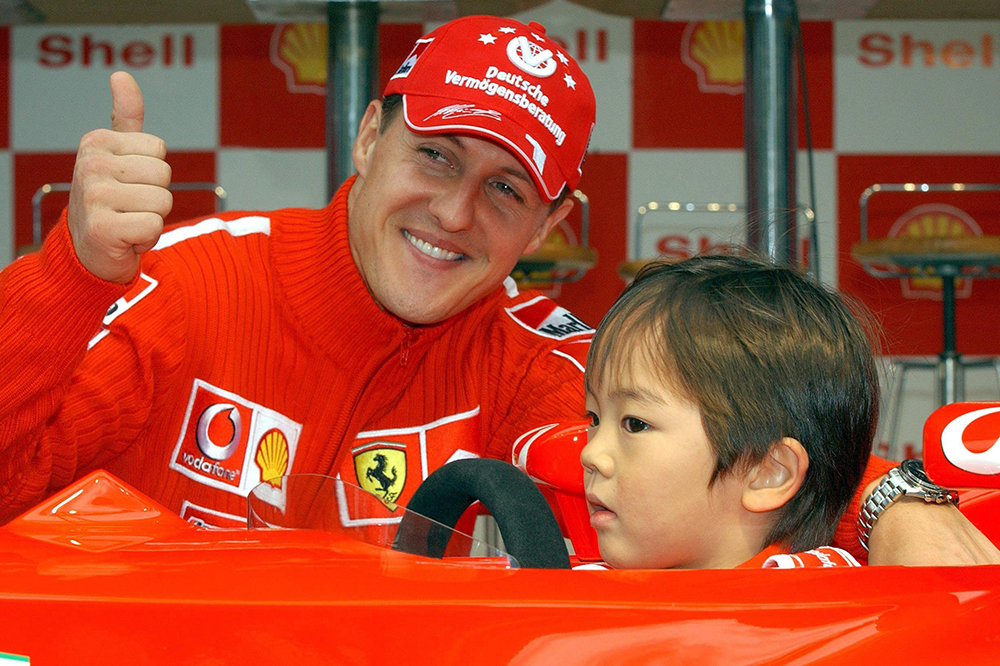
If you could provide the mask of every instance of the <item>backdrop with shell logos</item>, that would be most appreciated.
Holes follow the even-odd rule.
[[[117,69],[129,69],[141,84],[147,104],[146,130],[166,139],[175,182],[220,183],[229,209],[265,210],[287,206],[320,206],[325,203],[324,108],[326,29],[321,25],[198,25],[18,26],[0,29],[0,202],[0,267],[12,261],[18,248],[32,243],[33,199],[45,183],[69,183],[78,138],[91,128],[109,126],[108,74]],[[625,260],[662,254],[682,256],[743,241],[741,218],[726,208],[744,201],[743,110],[743,27],[737,22],[670,23],[609,16],[558,0],[515,17],[539,22],[582,64],[598,97],[598,120],[580,187],[590,199],[590,244],[599,251],[599,263],[581,281],[549,288],[550,295],[595,326],[624,285],[617,268]],[[935,354],[941,346],[940,285],[932,280],[880,280],[867,275],[850,255],[860,235],[859,195],[872,183],[1000,182],[1000,21],[840,21],[803,25],[813,143],[821,278],[872,308],[885,332],[883,352],[889,355]],[[871,198],[871,235],[921,237],[1000,234],[1000,194],[942,193],[915,191]],[[958,348],[968,354],[1000,354],[1000,341],[991,324],[1000,302],[1000,283],[979,279],[960,281],[958,292]],[[907,381],[903,439],[919,445],[920,425],[933,407],[932,375],[916,372]],[[380,72],[383,83],[429,25],[387,24],[380,31]],[[218,202],[210,189],[177,193],[172,222],[213,211]],[[982,370],[969,374],[969,398],[995,399],[1000,396],[995,375]],[[40,198],[42,233],[53,225],[68,196],[57,190]],[[556,232],[561,242],[578,245],[582,237],[578,212]],[[808,203],[805,152],[799,156],[798,198]],[[719,212],[690,212],[669,202],[718,203]],[[806,146],[801,109],[799,147]]]

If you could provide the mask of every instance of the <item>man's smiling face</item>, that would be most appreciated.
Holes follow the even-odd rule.
[[[494,142],[466,135],[413,133],[398,116],[380,134],[381,104],[373,101],[368,107],[352,154],[359,175],[349,195],[349,236],[353,259],[373,296],[382,308],[413,324],[438,323],[462,311],[498,287],[522,254],[536,251],[552,228],[572,209],[568,200],[550,212],[550,202],[542,199],[531,176],[519,160]]]

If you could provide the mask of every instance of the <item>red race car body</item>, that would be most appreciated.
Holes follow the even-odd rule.
[[[373,545],[336,530],[203,529],[188,523],[107,473],[98,470],[0,529],[0,653],[27,657],[32,664],[401,664],[829,664],[854,664],[917,659],[925,663],[1000,664],[1000,566],[933,568],[871,567],[837,569],[660,571],[579,571],[512,568],[505,557],[431,559]],[[546,446],[582,446],[577,425],[531,442],[539,458],[521,465],[540,483],[564,494],[559,506],[566,512],[576,488],[563,469],[571,454],[548,452],[557,468],[547,470],[540,453]],[[993,539],[1000,533],[996,491],[981,490],[966,494],[963,502]],[[586,551],[579,519],[563,516],[563,524]]]

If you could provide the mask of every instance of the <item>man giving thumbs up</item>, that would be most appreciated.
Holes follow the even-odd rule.
[[[161,227],[171,205],[164,143],[144,130],[142,93],[129,74],[112,75],[112,129],[90,132],[81,140],[68,209],[38,254],[16,261],[0,277],[0,520],[8,518],[84,473],[102,466],[185,516],[234,521],[246,515],[245,497],[255,485],[296,471],[334,475],[370,487],[371,431],[400,431],[386,454],[395,470],[388,487],[372,487],[403,505],[426,475],[455,456],[507,456],[515,439],[526,430],[582,411],[582,364],[591,330],[540,294],[520,294],[507,277],[522,253],[534,251],[572,206],[565,196],[575,187],[596,112],[593,91],[577,63],[539,27],[487,16],[455,20],[418,43],[385,90],[365,111],[352,152],[356,171],[324,209],[226,213],[165,230]],[[477,86],[450,84],[446,73],[462,62],[460,76]],[[501,88],[485,75],[496,70],[518,83]]]
[[[155,245],[163,229],[163,221],[172,207],[172,196],[168,189],[171,176],[170,166],[165,162],[166,146],[162,139],[142,132],[144,108],[141,90],[133,77],[125,72],[116,72],[110,79],[112,97],[111,130],[95,130],[83,136],[78,150],[68,208],[67,221],[74,248],[81,264],[95,276],[111,282],[126,284],[135,276],[139,266],[139,256]]]

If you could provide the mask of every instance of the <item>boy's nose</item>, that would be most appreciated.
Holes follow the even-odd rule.
[[[602,442],[595,431],[592,428],[588,435],[588,442],[581,451],[580,459],[582,465],[586,471],[593,473],[595,472],[605,477],[610,477],[614,471],[614,463],[612,458],[602,446]]]
[[[437,220],[442,229],[451,233],[455,233],[470,229],[473,225],[475,217],[475,201],[477,189],[470,183],[457,179],[444,185],[442,189],[432,197],[429,207],[429,211]]]

